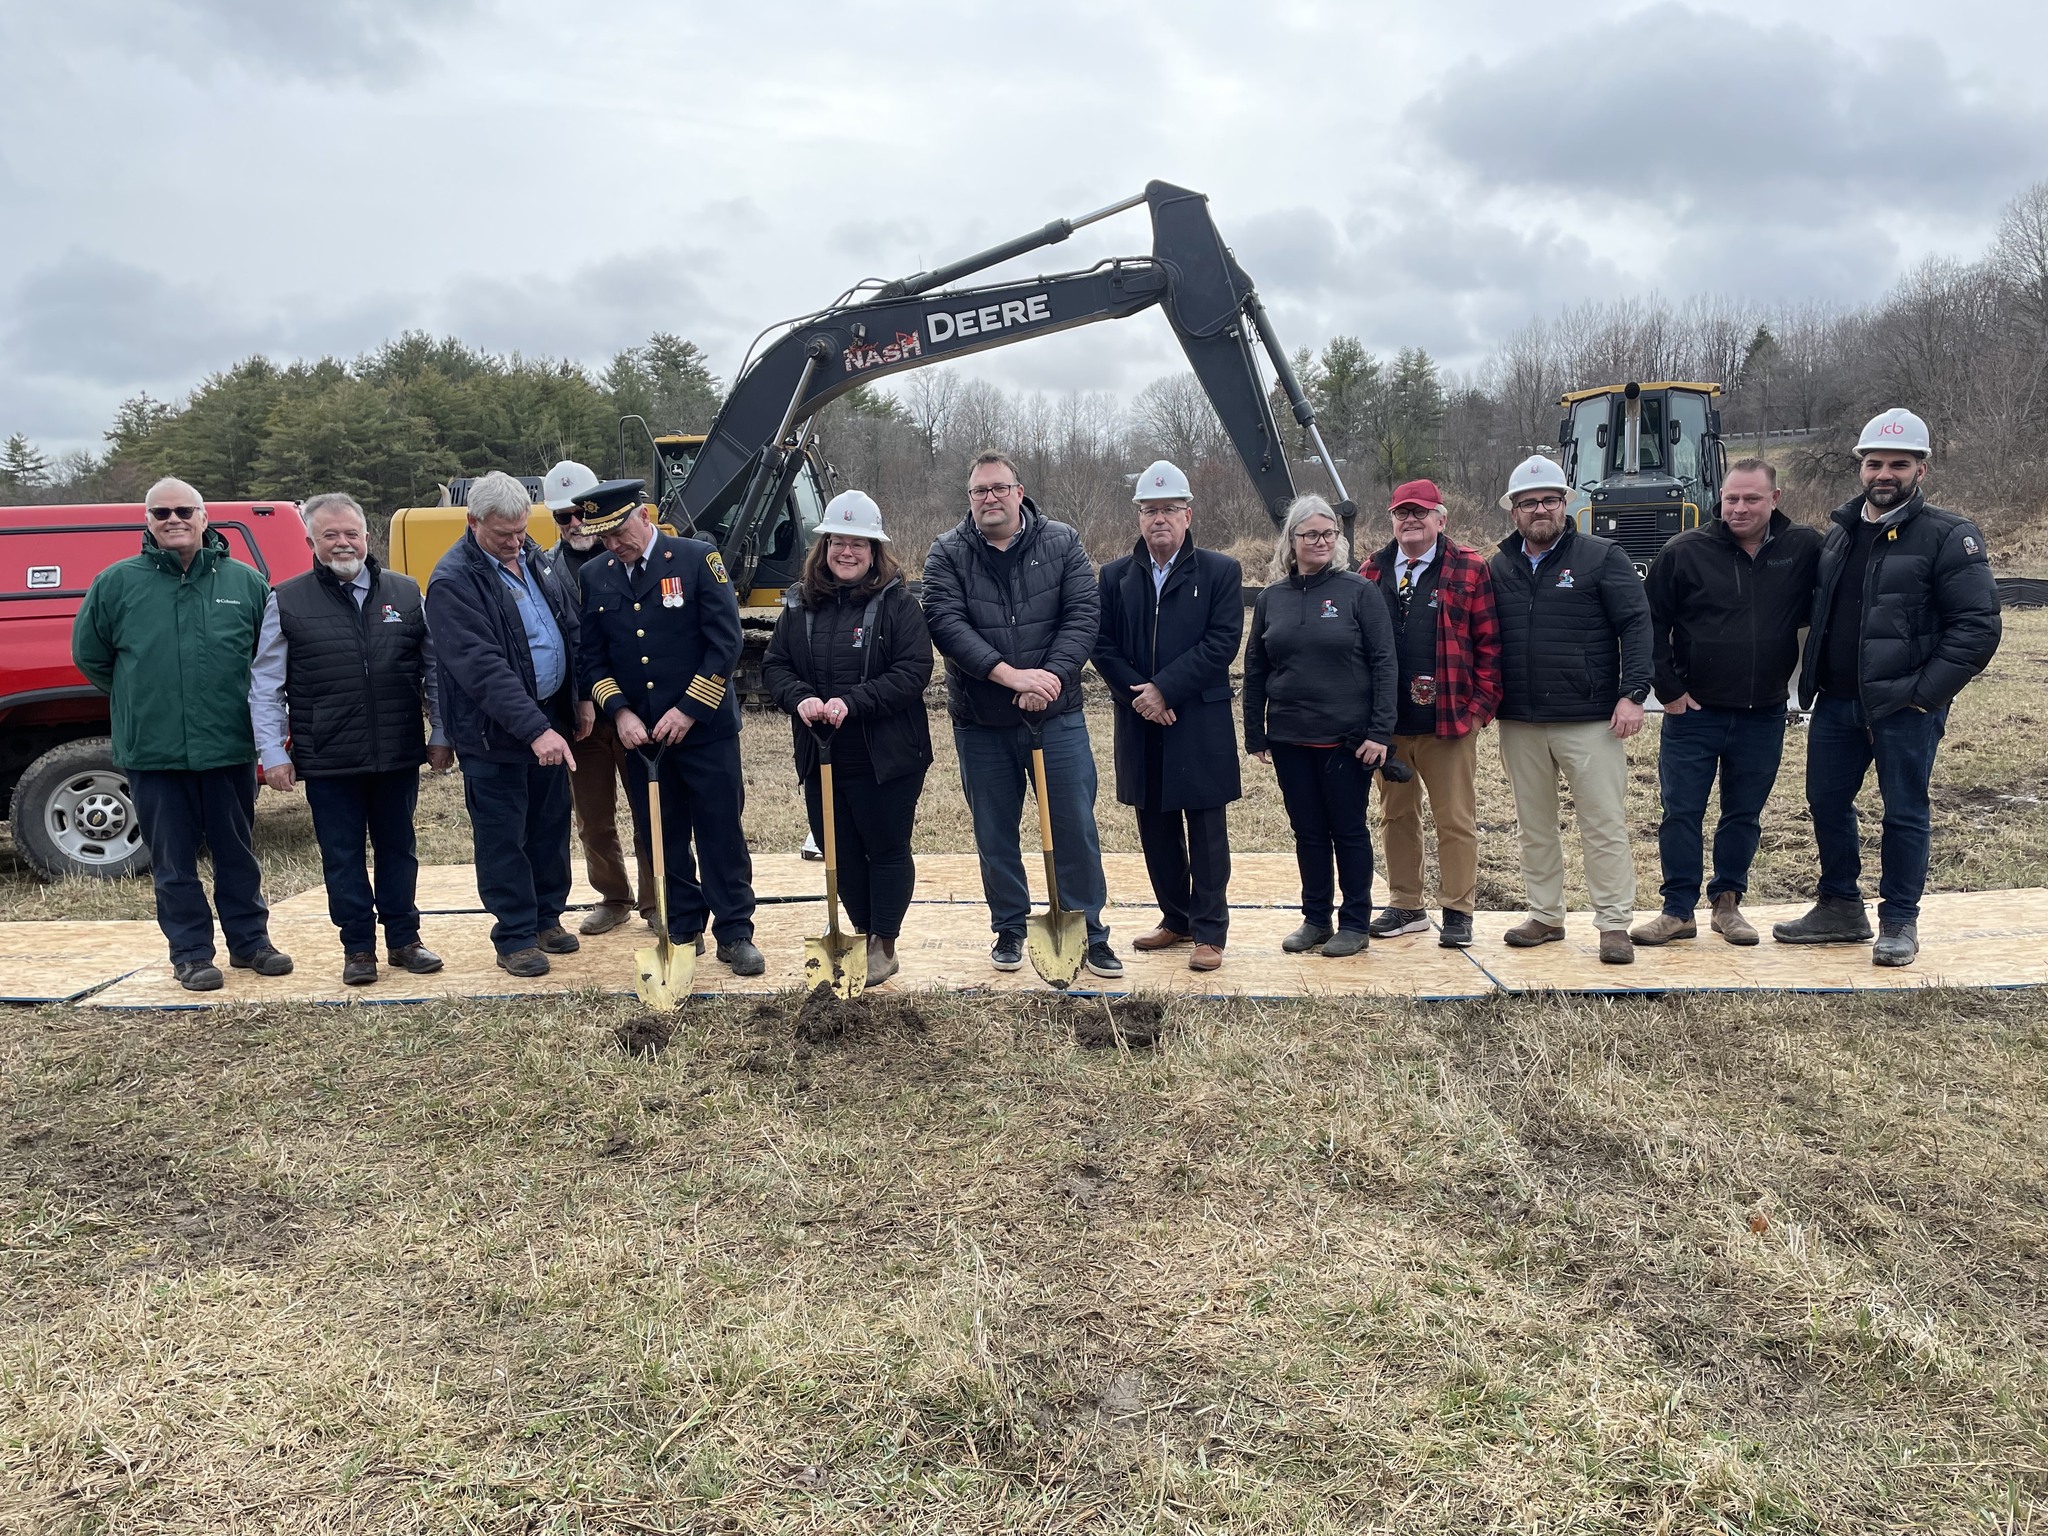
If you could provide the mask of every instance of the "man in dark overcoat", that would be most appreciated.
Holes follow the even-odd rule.
[[[1227,887],[1231,870],[1225,808],[1242,794],[1229,670],[1239,651],[1244,621],[1241,568],[1235,559],[1197,546],[1191,531],[1193,502],[1187,477],[1163,459],[1140,474],[1134,492],[1139,538],[1131,554],[1104,565],[1099,577],[1101,623],[1093,662],[1114,698],[1116,791],[1119,802],[1135,807],[1147,870],[1162,915],[1158,928],[1134,941],[1137,950],[1154,951],[1192,942],[1189,969],[1208,972],[1220,966],[1229,926]]]

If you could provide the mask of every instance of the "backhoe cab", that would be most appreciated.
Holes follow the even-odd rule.
[[[1716,514],[1720,484],[1725,467],[1715,383],[1666,382],[1607,385],[1568,393],[1559,400],[1568,413],[1558,427],[1562,463],[1571,486],[1570,509],[1579,530],[1619,543],[1641,577],[1657,554],[1677,534]]]

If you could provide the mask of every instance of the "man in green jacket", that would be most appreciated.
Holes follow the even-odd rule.
[[[214,963],[214,917],[196,869],[202,846],[212,854],[215,896],[232,966],[274,976],[290,973],[293,961],[271,944],[252,833],[257,757],[248,703],[251,667],[269,589],[254,567],[231,560],[224,536],[208,531],[203,499],[185,482],[166,477],[148,489],[141,554],[107,568],[91,584],[73,627],[73,659],[84,676],[111,698],[114,765],[124,770],[151,858],[158,914],[178,980],[188,991],[218,990],[224,978]]]

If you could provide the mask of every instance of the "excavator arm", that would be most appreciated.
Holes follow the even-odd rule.
[[[834,398],[885,376],[1160,306],[1174,331],[1253,485],[1277,523],[1296,487],[1252,347],[1263,347],[1300,426],[1309,434],[1332,478],[1347,533],[1356,511],[1316,430],[1314,413],[1269,325],[1253,285],[1224,244],[1200,194],[1154,180],[1144,193],[1076,220],[1062,220],[948,266],[882,285],[860,301],[836,306],[794,323],[742,371],[668,512],[694,528],[718,527],[724,558],[741,592],[750,589],[759,531],[770,507],[778,505],[809,420]],[[1152,256],[1112,259],[1082,271],[982,287],[950,288],[960,278],[1069,237],[1074,230],[1143,203],[1150,209],[1154,235]]]

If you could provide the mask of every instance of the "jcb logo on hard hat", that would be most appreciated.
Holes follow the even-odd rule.
[[[1895,421],[1887,423],[1879,428],[1879,435],[1904,435],[1906,427],[1901,423]]]

